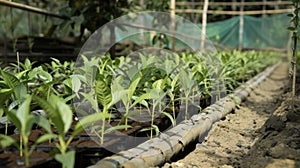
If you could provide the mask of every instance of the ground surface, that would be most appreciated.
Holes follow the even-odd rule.
[[[300,98],[295,101],[296,108],[294,113],[292,107],[292,102],[288,87],[289,86],[288,71],[288,64],[285,63],[280,65],[269,78],[268,78],[248,97],[246,101],[241,104],[240,108],[227,115],[225,119],[215,124],[209,135],[203,143],[197,145],[196,149],[184,158],[176,162],[167,163],[162,167],[167,168],[178,168],[185,167],[189,168],[204,167],[210,167],[231,168],[229,167],[261,168],[265,167],[270,168],[284,167],[285,168],[295,168],[300,167]]]

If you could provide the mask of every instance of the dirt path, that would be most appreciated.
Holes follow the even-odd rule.
[[[203,167],[215,167],[228,168],[232,167],[259,168],[266,167],[270,168],[281,167],[289,167],[293,168],[300,167],[300,107],[296,107],[297,113],[292,113],[291,102],[289,97],[289,93],[286,93],[288,84],[288,63],[283,63],[254,91],[242,105],[223,120],[215,124],[208,137],[202,144],[198,144],[195,150],[183,159],[172,163],[167,163],[162,167],[167,168],[178,168],[185,167],[190,168]],[[300,105],[300,101],[298,99],[295,103]]]

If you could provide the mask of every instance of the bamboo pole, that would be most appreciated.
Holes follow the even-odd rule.
[[[175,10],[176,6],[175,3],[176,5],[176,0],[171,0],[170,2],[171,18],[171,30],[172,34],[171,39],[171,49],[174,50],[175,50],[175,39],[174,35],[176,23],[175,22]]]
[[[244,10],[244,6],[242,5],[240,7],[240,15],[239,30],[239,47],[238,45],[239,50],[242,50],[243,46],[243,38],[244,22],[244,12],[243,14]],[[244,0],[241,0],[242,4],[244,2]]]
[[[292,9],[280,9],[276,10],[265,10],[264,12],[260,10],[247,11],[243,11],[243,15],[257,15],[265,13],[266,14],[278,14],[283,13],[292,12]],[[228,15],[240,15],[240,11],[223,11],[209,10],[208,9],[207,14],[211,14]],[[203,13],[203,10],[189,9],[176,9],[175,12],[178,13]]]
[[[32,12],[45,15],[48,16],[54,17],[62,19],[66,19],[66,20],[70,18],[65,16],[64,16],[54,13],[48,11],[35,7],[14,2],[7,1],[3,0],[0,0],[0,5],[16,8],[23,10]]]
[[[202,30],[201,37],[201,46],[200,48],[202,53],[204,51],[205,47],[206,30],[207,20],[207,13],[209,2],[209,0],[205,0],[204,3],[202,17],[202,28],[201,32]]]
[[[237,6],[260,6],[265,4],[266,5],[290,5],[293,3],[289,1],[268,1],[266,2],[243,2],[245,3],[239,2],[210,2],[210,6],[230,6],[234,5]],[[183,6],[200,5],[204,5],[204,2],[177,2],[176,5],[179,6]]]
[[[262,13],[263,17],[266,17],[266,12],[265,14],[266,8],[266,2],[268,1],[264,0],[263,1],[263,10],[262,8],[263,14]]]
[[[150,28],[148,27],[142,26],[135,24],[130,24],[121,22],[119,23],[115,23],[119,25],[135,28],[138,29],[142,29],[152,31],[157,31],[162,33],[171,34],[177,35],[185,38],[188,38],[192,40],[198,40],[200,39],[193,36],[189,36],[185,34],[177,32],[174,31],[174,32],[167,31],[154,28]]]

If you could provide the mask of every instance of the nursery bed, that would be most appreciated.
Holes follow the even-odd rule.
[[[184,150],[190,151],[193,148],[187,144],[194,143],[195,145],[195,141],[203,141],[205,136],[206,136],[214,123],[224,117],[235,109],[236,103],[240,104],[249,94],[257,93],[255,88],[262,84],[270,82],[270,81],[276,72],[286,70],[286,63],[280,63],[268,68],[263,72],[259,74],[242,86],[237,89],[233,94],[229,95],[213,105],[205,109],[203,113],[193,116],[191,120],[185,121],[161,135],[160,137],[150,140],[127,151],[123,151],[117,154],[101,160],[91,168],[102,167],[137,167],[135,166],[143,167],[158,166],[173,159]],[[287,74],[283,73],[283,78],[285,78]],[[274,80],[273,82],[277,82],[281,83],[281,81]],[[282,90],[285,87],[279,84]],[[195,160],[195,156],[191,159]],[[234,98],[235,102],[232,102]],[[201,167],[203,166],[199,165],[197,166]]]

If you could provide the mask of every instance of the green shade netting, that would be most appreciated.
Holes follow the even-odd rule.
[[[290,24],[289,17],[285,16],[288,14],[281,14],[260,18],[249,16],[243,16],[243,35],[241,40],[240,35],[240,19],[239,15],[227,20],[217,22],[209,23],[207,25],[206,37],[217,46],[222,46],[230,48],[237,48],[240,44],[243,48],[264,49],[270,48],[285,49],[286,50],[289,38],[289,32],[287,28]],[[42,15],[32,14],[32,22],[31,20],[32,29],[29,35],[28,12],[15,9],[10,10],[7,8],[0,7],[0,11],[2,14],[0,18],[0,38],[4,39],[17,37],[23,35],[28,35],[39,36],[48,30],[54,21]],[[131,40],[138,44],[153,45],[152,40],[156,33],[153,31],[141,31],[140,29],[128,28],[125,25],[126,29],[116,28],[115,31],[116,42],[120,41]],[[178,22],[175,30],[190,37],[194,38],[193,44],[200,47],[201,33],[194,28],[197,26],[201,29],[201,24],[194,24],[182,22]],[[189,38],[182,38],[176,35],[175,48],[178,49],[186,49],[187,45],[182,41],[186,41]],[[153,28],[153,16],[149,15],[145,15],[145,22],[139,24],[140,26]],[[61,32],[55,34],[67,35],[68,33],[67,28],[64,30],[58,30]],[[171,47],[171,34],[167,34],[168,42],[167,47]],[[109,36],[110,31],[108,29],[103,37],[109,40],[110,34]],[[68,28],[69,31],[76,35],[79,35],[79,30],[69,30],[71,28]],[[135,19],[128,19],[127,24],[135,24]],[[171,27],[164,27],[162,28],[157,28],[165,31],[170,31]],[[131,35],[124,39],[125,34],[129,34]],[[60,20],[55,19],[58,23]],[[51,20],[50,24],[47,23]]]

